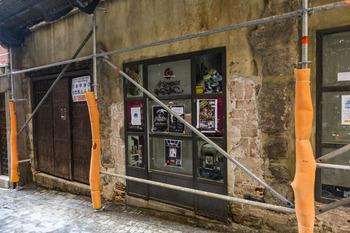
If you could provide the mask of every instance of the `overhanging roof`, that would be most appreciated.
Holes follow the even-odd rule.
[[[28,27],[29,28],[43,21],[51,22],[60,18],[70,12],[75,7],[77,7],[84,12],[90,14],[93,12],[100,0],[0,0],[0,45],[7,47],[19,47],[24,41],[25,36],[29,33]]]

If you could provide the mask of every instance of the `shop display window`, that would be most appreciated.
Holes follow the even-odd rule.
[[[126,74],[139,84],[143,86],[143,68],[142,64],[138,64],[136,65],[132,65],[126,66],[125,70]],[[132,83],[128,81],[126,81],[126,87],[127,97],[141,97],[143,96],[143,92]]]
[[[198,160],[198,175],[201,179],[202,178],[219,181],[223,181],[224,176],[223,171],[224,161],[224,157],[212,146],[208,143],[204,141],[201,140],[197,142]],[[222,143],[218,142],[215,143],[222,147]]]
[[[144,143],[144,138],[143,136],[133,135],[129,135],[128,138],[127,145],[128,150],[127,151],[128,161],[128,165],[138,167],[143,167],[145,166],[145,162]]]
[[[149,65],[147,68],[148,72],[148,88],[151,93],[158,97],[170,96],[189,95],[191,94],[191,60],[189,59],[177,61]]]
[[[202,55],[196,57],[196,94],[223,93],[223,83],[222,60],[222,53],[218,52],[219,53],[210,53]]]

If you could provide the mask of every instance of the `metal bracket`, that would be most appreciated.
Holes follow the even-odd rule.
[[[307,61],[303,62],[298,62],[298,65],[308,64],[312,64],[312,61]]]
[[[28,100],[26,99],[10,99],[9,102],[28,102]]]

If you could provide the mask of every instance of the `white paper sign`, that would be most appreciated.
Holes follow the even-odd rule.
[[[341,120],[341,124],[344,125],[350,125],[350,95],[342,95],[342,107]]]
[[[350,72],[341,72],[337,73],[337,80],[340,81],[350,81]]]
[[[132,107],[131,110],[131,125],[141,125],[141,108],[139,107]]]
[[[73,78],[72,81],[72,94],[73,102],[87,101],[86,100],[85,93],[86,93],[91,91],[90,76],[81,76],[83,77]]]

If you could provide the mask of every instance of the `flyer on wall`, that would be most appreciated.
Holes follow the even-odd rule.
[[[168,132],[168,113],[163,107],[159,106],[152,106],[152,132]]]
[[[136,126],[141,125],[141,107],[131,107],[130,112],[131,110],[131,125],[135,126],[136,124]]]
[[[72,80],[72,94],[73,102],[77,102],[86,101],[85,93],[90,92],[91,90],[90,80],[90,76],[84,76],[80,77],[74,78]]]
[[[341,120],[341,124],[344,125],[350,125],[350,95],[342,95],[342,105]]]
[[[174,115],[170,114],[169,125],[169,132],[178,133],[185,133],[185,128],[184,124],[179,121]],[[169,108],[170,108],[180,116],[184,119],[184,106],[169,106]]]
[[[197,102],[197,127],[201,132],[206,133],[215,133],[217,130],[218,121],[217,112],[217,99],[198,99]]]
[[[165,166],[180,167],[182,167],[182,142],[181,140],[177,140],[165,139]]]

